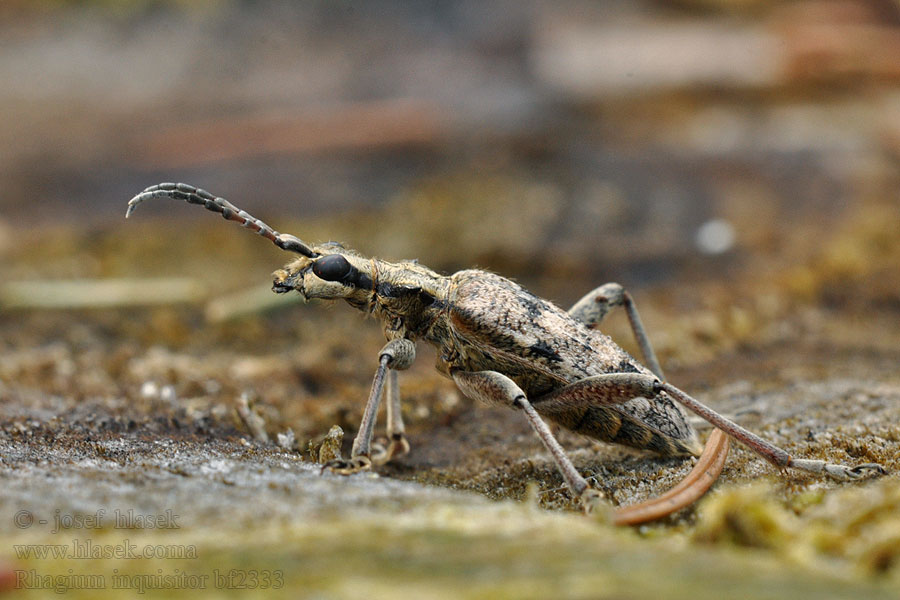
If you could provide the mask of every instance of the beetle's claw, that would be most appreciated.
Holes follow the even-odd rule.
[[[357,456],[349,459],[336,459],[328,461],[322,465],[321,472],[323,473],[327,470],[333,473],[341,475],[349,475],[370,470],[373,462],[366,456]]]
[[[395,434],[394,438],[390,440],[383,438],[372,445],[373,452],[371,460],[374,465],[383,465],[397,457],[410,453],[410,446],[404,434]]]
[[[875,476],[887,475],[888,471],[883,466],[875,463],[866,463],[854,466],[850,466],[828,463],[822,460],[804,459],[791,459],[787,466],[813,473],[823,473],[836,480],[843,481],[849,481],[862,479]]]
[[[841,481],[857,480],[887,474],[887,470],[881,465],[874,463],[866,463],[851,467],[843,465],[826,464],[824,468],[825,473],[834,479]]]
[[[847,469],[847,473],[850,478],[861,478],[871,476],[880,476],[888,474],[887,469],[881,465],[876,463],[865,463]]]
[[[606,516],[609,508],[608,504],[604,500],[604,494],[598,490],[589,487],[582,492],[580,496],[580,500],[583,511],[587,515],[592,514],[596,516],[602,517]]]

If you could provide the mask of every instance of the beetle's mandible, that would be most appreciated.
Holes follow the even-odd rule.
[[[886,472],[882,466],[870,463],[850,466],[794,457],[712,410],[666,381],[629,295],[619,284],[606,284],[587,294],[567,312],[530,293],[509,279],[481,270],[463,270],[447,277],[414,262],[390,262],[364,257],[333,242],[312,247],[294,236],[280,233],[221,198],[187,184],[162,183],[148,188],[129,201],[126,217],[145,199],[166,197],[199,204],[260,234],[298,257],[274,274],[273,291],[280,293],[296,291],[305,298],[340,299],[380,320],[388,343],[378,353],[378,365],[361,424],[348,459],[329,462],[325,468],[347,474],[371,468],[409,451],[400,412],[397,372],[408,368],[416,358],[415,342],[422,340],[438,349],[437,369],[455,382],[466,396],[521,411],[554,459],[569,489],[590,509],[601,497],[581,476],[547,426],[545,419],[592,438],[656,452],[668,456],[700,454],[701,446],[683,411],[685,407],[749,448],[779,469],[792,468],[847,480]],[[642,365],[595,328],[612,307],[624,306],[647,365]],[[372,440],[377,411],[383,395],[387,396],[387,448],[373,448]],[[720,471],[727,445],[717,465]]]

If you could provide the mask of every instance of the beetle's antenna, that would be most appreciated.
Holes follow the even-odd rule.
[[[184,183],[161,183],[147,188],[129,201],[126,215],[127,219],[138,205],[145,200],[158,197],[165,197],[183,200],[191,204],[203,205],[206,209],[221,214],[225,219],[234,221],[268,239],[281,249],[297,253],[312,258],[319,256],[309,246],[293,235],[279,233],[263,222],[244,211],[239,209],[223,198],[217,197],[202,189]]]

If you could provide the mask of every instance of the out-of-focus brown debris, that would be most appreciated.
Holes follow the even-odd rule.
[[[898,80],[900,76],[900,5],[889,2],[878,3],[853,0],[829,0],[824,2],[812,1],[786,4],[776,9],[771,19],[771,28],[779,34],[779,44],[784,53],[785,75],[789,80],[808,81],[829,81],[859,78]]]
[[[546,84],[572,96],[598,98],[702,88],[760,89],[789,87],[813,81],[832,82],[851,78],[900,79],[900,7],[882,2],[884,11],[875,10],[874,3],[851,0],[822,1],[796,2],[778,6],[762,19],[678,18],[639,18],[629,21],[595,23],[563,19],[552,27],[542,28],[533,54],[537,73]]]
[[[237,118],[231,117],[201,122],[174,122],[161,131],[132,140],[137,161],[144,168],[162,169],[185,168],[222,161],[244,160],[281,154],[340,152],[435,145],[447,135],[439,108],[423,101],[391,100],[277,114],[251,115]]]
[[[237,413],[244,424],[256,440],[264,443],[269,441],[269,437],[265,426],[266,424],[264,418],[256,412],[251,404],[251,394],[244,392],[239,399],[236,408]]]
[[[320,464],[324,464],[330,461],[341,458],[341,448],[344,436],[344,431],[339,425],[333,425],[327,434],[323,438],[310,440],[308,444],[307,451],[310,459]]]

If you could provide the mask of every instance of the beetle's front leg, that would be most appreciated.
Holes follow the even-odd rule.
[[[387,439],[385,444],[377,443],[373,445],[374,452],[371,458],[374,464],[379,465],[385,464],[395,457],[409,453],[410,447],[405,435],[405,427],[402,419],[398,377],[397,371],[392,368],[388,372],[386,384],[386,394],[388,400],[386,406],[386,427]]]
[[[590,511],[600,504],[603,497],[602,493],[590,487],[586,480],[579,473],[549,428],[528,400],[525,394],[514,381],[499,372],[491,371],[470,372],[466,371],[452,370],[451,375],[457,385],[468,397],[491,404],[496,404],[522,410],[529,423],[553,458],[567,485],[576,497],[579,497],[585,510]]]
[[[379,354],[379,365],[375,375],[358,433],[353,443],[349,460],[339,459],[327,462],[322,468],[341,474],[349,474],[370,469],[373,461],[371,455],[373,433],[378,409],[383,393],[386,378],[390,371],[407,369],[415,360],[415,346],[413,342],[407,339],[402,338],[389,341],[381,350]],[[402,420],[400,424],[402,434]]]

